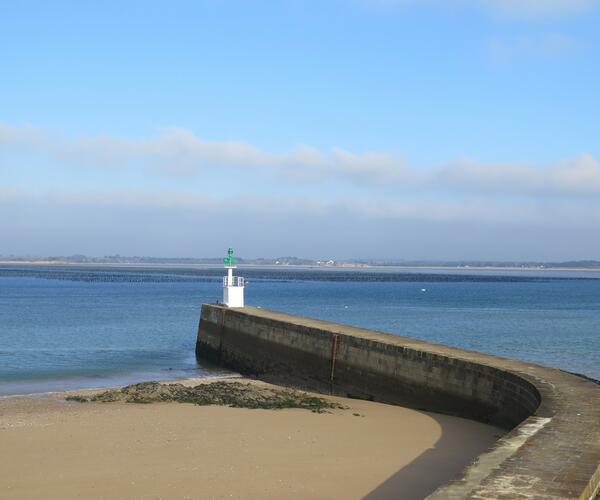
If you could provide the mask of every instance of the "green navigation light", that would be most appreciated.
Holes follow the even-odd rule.
[[[233,257],[233,250],[230,246],[228,249],[228,256],[223,259],[224,264],[227,266],[233,266],[235,265],[235,261]]]

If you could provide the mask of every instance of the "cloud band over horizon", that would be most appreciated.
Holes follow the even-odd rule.
[[[508,259],[521,260],[591,258],[600,241],[594,229],[600,219],[600,164],[592,155],[582,152],[572,158],[541,166],[522,163],[488,164],[465,158],[428,168],[411,166],[396,154],[380,151],[355,153],[338,147],[325,151],[304,145],[281,152],[270,152],[248,143],[237,141],[209,141],[181,128],[163,128],[153,137],[138,139],[110,136],[65,137],[30,126],[16,127],[0,122],[0,206],[2,210],[0,254],[128,253],[178,256],[211,255],[237,237],[245,255],[294,254],[312,257],[443,259]],[[574,250],[568,243],[575,235],[582,243]]]

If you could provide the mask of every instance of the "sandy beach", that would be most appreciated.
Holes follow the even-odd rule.
[[[347,407],[317,414],[303,409],[266,410],[172,403],[139,404],[123,403],[82,403],[64,401],[65,394],[55,393],[31,397],[0,398],[0,497],[4,499],[212,499],[240,498],[249,499],[359,499],[420,499],[451,478],[496,440],[502,431],[494,427],[462,419],[371,402],[327,397]]]

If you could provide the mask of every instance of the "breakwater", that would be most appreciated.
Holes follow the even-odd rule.
[[[204,304],[202,308],[196,351],[198,357],[216,362],[232,369],[270,381],[338,395],[367,399],[470,418],[498,425],[509,431],[494,447],[483,454],[457,478],[436,490],[429,498],[436,499],[469,498],[572,498],[591,499],[597,493],[600,477],[600,385],[590,380],[555,369],[358,328],[254,308],[229,309],[222,306]]]

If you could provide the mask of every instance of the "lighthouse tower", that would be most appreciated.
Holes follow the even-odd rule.
[[[227,276],[223,276],[223,303],[229,307],[244,307],[244,277],[233,276],[233,271],[236,267],[233,256],[233,252],[232,248],[229,248],[227,257],[223,259],[225,269],[227,269]]]

